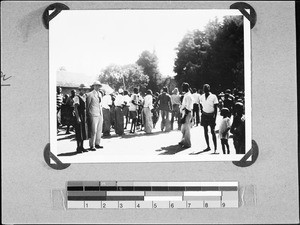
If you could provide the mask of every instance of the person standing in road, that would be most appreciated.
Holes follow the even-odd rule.
[[[118,92],[118,95],[116,95],[115,102],[114,101],[115,107],[115,133],[120,136],[124,134],[124,116],[123,112],[124,102],[123,89],[120,88]]]
[[[218,104],[219,103],[216,95],[212,94],[210,91],[210,86],[206,83],[203,87],[204,94],[200,97],[200,102],[201,120],[201,124],[204,128],[204,134],[207,146],[207,148],[203,151],[209,151],[211,150],[209,142],[208,130],[208,126],[210,126],[211,133],[214,145],[214,152],[216,155],[217,145],[215,130],[216,120]]]
[[[58,86],[57,89],[56,99],[57,105],[57,133],[59,133],[59,130],[58,129],[61,124],[61,109],[63,101],[63,94],[60,92],[62,92],[62,88]]]
[[[99,90],[100,90],[101,84],[99,81],[95,81],[92,86],[95,89],[87,94],[86,102],[86,106],[89,125],[89,135],[90,139],[89,140],[90,150],[92,151],[96,151],[96,148],[102,148],[104,147],[100,145],[102,132],[103,120],[102,103],[102,96]]]
[[[151,111],[153,108],[153,101],[152,92],[149,88],[147,91],[147,94],[144,99],[143,111],[144,117],[144,121],[145,131],[148,135],[149,134],[152,132],[153,126],[152,115]]]
[[[179,141],[179,145],[184,148],[188,148],[191,147],[191,137],[190,133],[191,127],[191,122],[193,106],[193,102],[192,95],[189,90],[189,84],[187,83],[183,83],[182,86],[182,90],[184,93],[182,103],[180,110],[182,115],[181,120],[181,124],[182,139],[180,143]]]
[[[107,137],[110,136],[111,136],[110,131],[111,125],[110,110],[112,106],[112,97],[107,92],[103,97],[102,101],[103,117],[103,136]]]
[[[193,100],[193,119],[195,122],[193,123],[197,125],[195,126],[198,126],[200,122],[199,111],[200,111],[199,107],[200,103],[200,97],[201,97],[199,93],[198,94],[196,87],[195,89],[194,87],[192,96]]]
[[[75,111],[76,122],[74,126],[75,128],[75,136],[77,143],[77,153],[87,152],[88,151],[84,149],[83,142],[88,139],[88,131],[86,121],[86,99],[85,88],[84,90],[85,85],[81,84],[78,89],[79,90],[79,94],[74,96],[74,113]]]
[[[174,88],[174,89],[171,96],[172,108],[172,112],[171,125],[171,129],[172,131],[174,127],[174,123],[175,119],[177,120],[178,128],[179,131],[181,127],[180,118],[180,108],[181,102],[179,93],[178,88]]]
[[[162,121],[161,122],[161,131],[170,131],[171,129],[171,123],[169,119],[169,113],[172,112],[172,106],[171,97],[168,93],[168,89],[167,87],[163,87],[163,92],[159,95],[158,100],[159,108]]]

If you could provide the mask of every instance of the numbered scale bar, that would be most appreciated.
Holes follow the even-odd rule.
[[[69,209],[112,209],[165,208],[234,208],[238,207],[238,182],[118,182],[114,181],[96,182],[90,182],[82,181],[78,182],[70,181],[67,185],[67,204]]]

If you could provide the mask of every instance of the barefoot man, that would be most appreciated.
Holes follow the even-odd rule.
[[[207,148],[203,150],[206,151],[210,151],[211,149],[209,144],[208,127],[209,126],[211,127],[210,128],[214,145],[214,153],[216,153],[217,147],[216,137],[215,130],[217,111],[218,103],[219,103],[216,95],[212,94],[210,91],[210,86],[206,83],[203,87],[204,94],[201,96],[200,101],[201,120],[201,124],[204,128],[204,133],[207,146]]]

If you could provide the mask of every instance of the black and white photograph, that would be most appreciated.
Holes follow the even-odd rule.
[[[251,148],[251,51],[250,22],[237,10],[172,9],[158,10],[143,9],[137,10],[121,9],[109,10],[65,10],[49,22],[49,58],[50,138],[51,152],[64,163],[142,162],[231,161],[239,161]]]

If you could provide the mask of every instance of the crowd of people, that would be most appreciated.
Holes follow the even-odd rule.
[[[217,137],[215,128],[217,115],[218,111],[222,117],[218,131],[221,141],[223,154],[230,154],[229,143],[228,145],[229,132],[233,137],[233,143],[237,154],[245,154],[245,127],[244,104],[244,93],[236,89],[233,90],[227,89],[224,94],[222,91],[218,96],[210,92],[210,87],[207,83],[203,86],[203,90],[192,89],[188,83],[183,83],[181,87],[181,93],[177,87],[169,93],[168,87],[163,87],[160,93],[153,93],[150,89],[143,93],[139,92],[138,87],[134,88],[132,93],[126,90],[120,89],[113,93],[109,93],[102,89],[102,85],[99,81],[95,81],[90,89],[81,84],[78,88],[79,93],[72,89],[69,97],[67,94],[63,97],[61,87],[57,87],[57,129],[66,126],[66,134],[70,134],[70,131],[75,131],[75,136],[77,143],[77,153],[89,151],[83,147],[84,140],[89,140],[89,150],[94,151],[103,147],[100,143],[102,137],[110,137],[113,130],[117,136],[125,136],[127,131],[131,135],[138,131],[142,131],[150,135],[161,118],[160,129],[163,132],[168,132],[175,129],[175,121],[178,129],[182,132],[182,138],[178,144],[183,148],[187,148],[191,147],[191,138],[190,131],[193,126],[203,126],[204,130],[204,135],[207,147],[204,151],[211,151],[208,128],[209,126],[214,146],[214,153],[217,153]],[[130,130],[126,129],[130,123]]]

